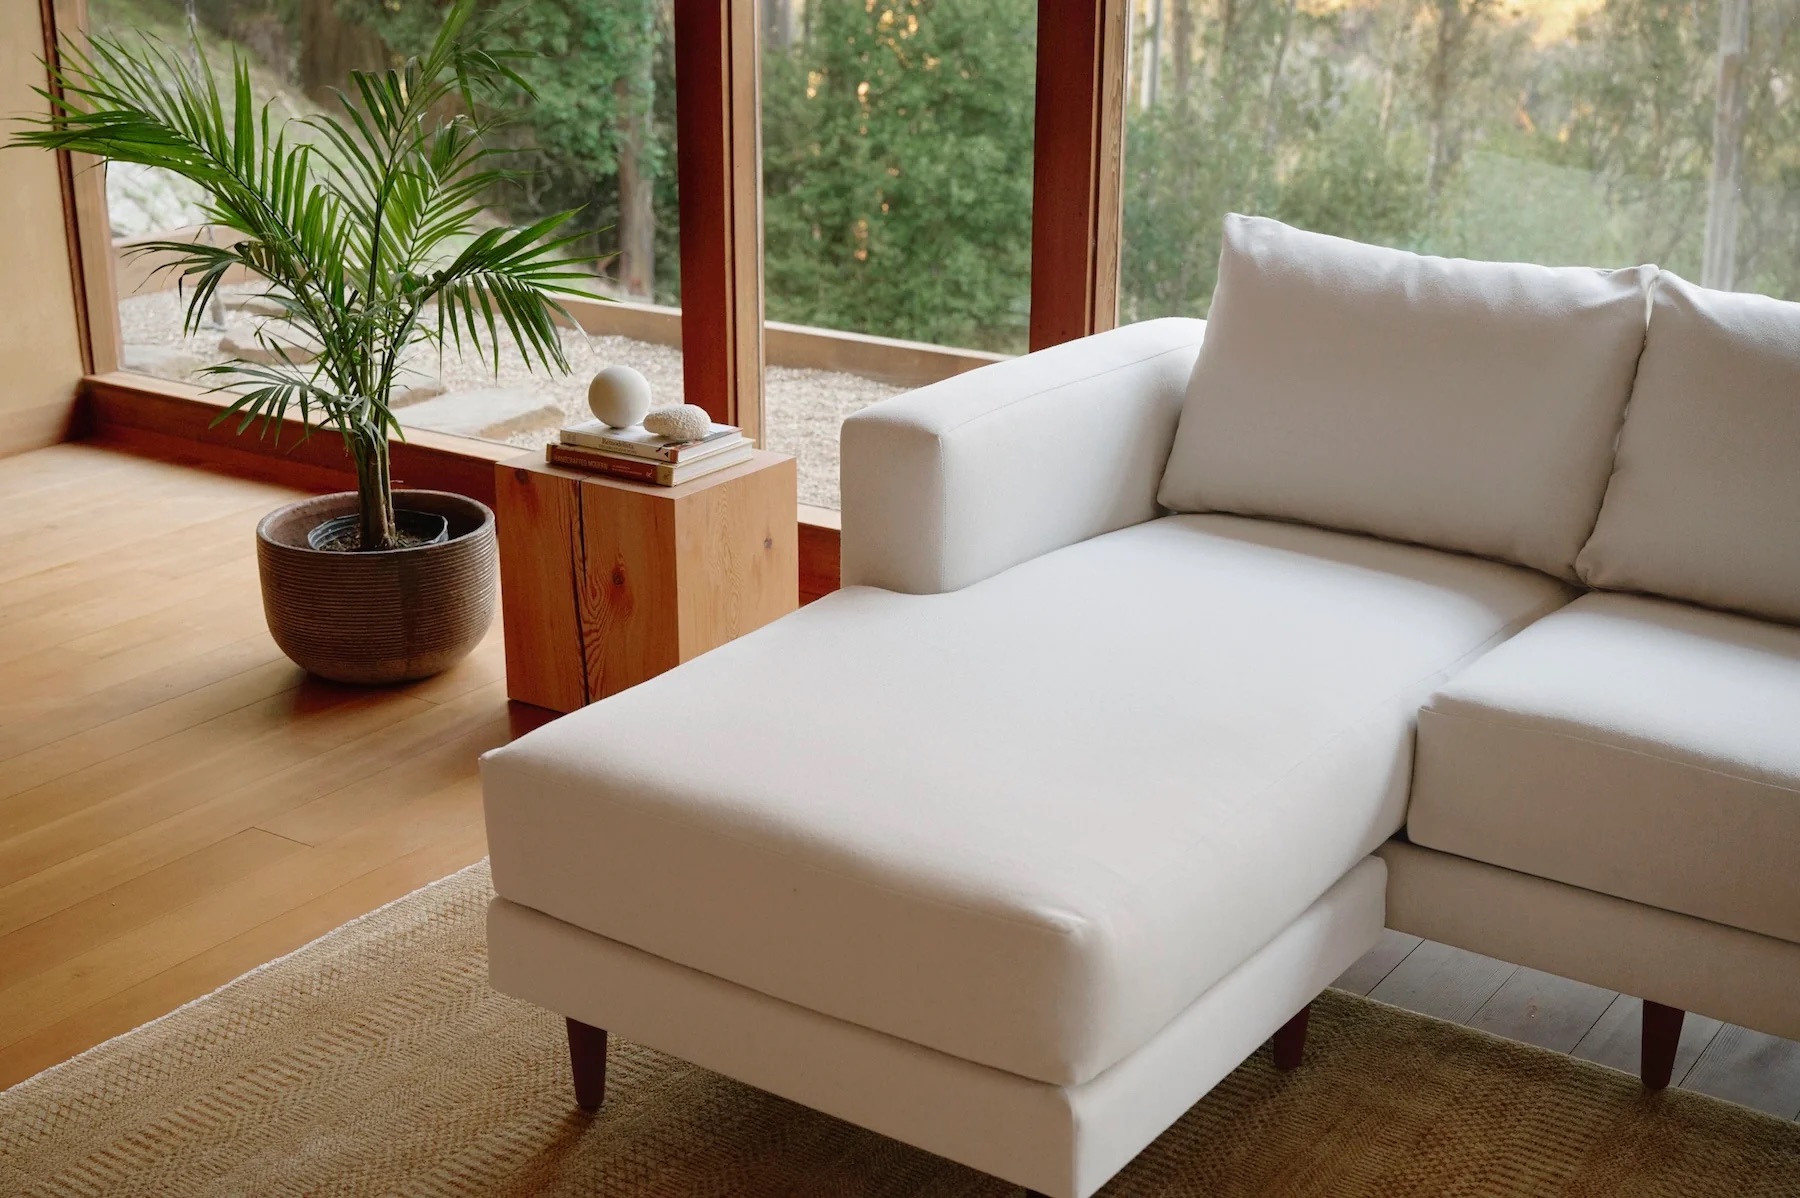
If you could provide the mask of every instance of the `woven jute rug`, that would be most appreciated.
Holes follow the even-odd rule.
[[[196,1002],[0,1094],[0,1195],[534,1195],[1004,1198],[1019,1191],[991,1178],[615,1038],[605,1108],[591,1120],[573,1110],[561,1018],[496,994],[485,983],[483,911],[491,891],[485,866],[475,866],[394,903]],[[1622,1198],[1787,1198],[1800,1193],[1800,1126],[1686,1092],[1645,1095],[1630,1076],[1330,991],[1316,1004],[1306,1066],[1281,1076],[1261,1051],[1179,1121],[1104,1191],[1111,1198],[1277,1195],[1405,1196],[1616,1195]]]

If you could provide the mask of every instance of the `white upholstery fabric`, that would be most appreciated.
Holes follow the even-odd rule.
[[[1647,341],[1619,442],[1616,465],[1594,534],[1577,561],[1584,580],[1596,587],[1643,591],[1800,623],[1800,303],[1703,289],[1664,271],[1657,286]]]
[[[1450,680],[1421,713],[1417,765],[1407,826],[1409,838],[1421,845],[1788,940],[1800,942],[1800,630],[1642,597],[1595,593],[1542,620]]]
[[[1568,578],[1600,508],[1616,436],[1643,341],[1652,266],[1612,271],[1430,258],[1299,231],[1268,219],[1227,216],[1217,292],[1159,498],[1178,511],[1218,510],[1302,521],[1514,561]]]
[[[1387,922],[1391,928],[1526,966],[1791,1039],[1800,1038],[1800,945],[1398,841],[1391,841],[1378,851],[1388,865]]]
[[[923,597],[852,588],[489,754],[483,767],[494,878],[501,896],[610,938],[826,1014],[1044,1082],[1080,1084],[1121,1059],[1281,929],[1393,831],[1403,819],[1415,709],[1449,669],[1567,598],[1561,583],[1511,566],[1297,526],[1213,516],[1161,519],[1065,548],[957,593]]]
[[[842,429],[842,583],[913,593],[952,591],[1053,549],[1158,516],[1155,493],[1205,322],[1171,317],[1137,324],[976,370],[869,407],[849,417]]]
[[[975,1064],[786,1003],[612,941],[499,898],[489,912],[490,970],[497,989],[1056,1198],[1087,1198],[1378,939],[1385,870],[1366,858],[1301,916],[1176,1017],[1152,1041],[1082,1087],[1053,1086]]]

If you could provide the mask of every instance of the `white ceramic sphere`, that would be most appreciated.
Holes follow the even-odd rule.
[[[588,400],[591,411],[600,422],[613,428],[626,428],[640,423],[651,408],[651,388],[644,375],[629,366],[613,365],[602,369],[593,377],[588,390]]]
[[[710,416],[705,409],[695,405],[684,404],[656,409],[644,417],[644,426],[648,432],[675,441],[691,441],[705,435],[711,424]]]

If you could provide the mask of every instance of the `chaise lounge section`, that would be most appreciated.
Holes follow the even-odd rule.
[[[867,409],[844,426],[844,589],[788,618],[491,753],[483,762],[495,890],[488,932],[494,985],[568,1016],[579,1102],[601,1102],[606,1029],[1057,1198],[1086,1198],[1272,1034],[1281,1067],[1298,1064],[1306,1004],[1404,912],[1402,926],[1581,977],[1586,904],[1612,905],[1651,929],[1672,918],[1732,970],[1754,960],[1764,978],[1703,980],[1630,936],[1594,956],[1607,983],[1793,1035],[1800,949],[1792,880],[1765,877],[1800,841],[1782,713],[1800,708],[1800,631],[1665,601],[1585,592],[1585,559],[1614,513],[1614,444],[1640,371],[1656,270],[1586,271],[1432,260],[1232,217],[1212,321],[1153,320],[988,368]],[[1590,714],[1630,687],[1580,663],[1612,651],[1692,695],[1748,657],[1763,689],[1740,701],[1776,714],[1684,748],[1683,766],[1709,778],[1754,761],[1742,784],[1697,793],[1673,773],[1657,784],[1653,822],[1626,819],[1645,740],[1685,735],[1680,706],[1654,710],[1599,757],[1545,752],[1532,736],[1566,737],[1569,710],[1524,704],[1578,674],[1564,708]],[[1704,863],[1687,878],[1657,877],[1655,848],[1708,827],[1689,802],[1726,817],[1719,856],[1748,853],[1742,878]],[[1520,923],[1535,901],[1570,917],[1572,929]],[[1673,621],[1668,675],[1648,633]]]

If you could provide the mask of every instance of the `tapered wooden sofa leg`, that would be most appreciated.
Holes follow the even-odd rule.
[[[576,1101],[581,1109],[590,1113],[598,1110],[604,1099],[606,1074],[607,1032],[570,1018],[566,1022]]]
[[[1640,1065],[1642,1081],[1648,1090],[1661,1090],[1669,1085],[1679,1044],[1685,1011],[1644,999],[1643,1006]]]
[[[1310,1009],[1310,1003],[1296,1014],[1276,1032],[1273,1041],[1273,1053],[1275,1066],[1282,1071],[1290,1071],[1302,1063],[1307,1034]]]

